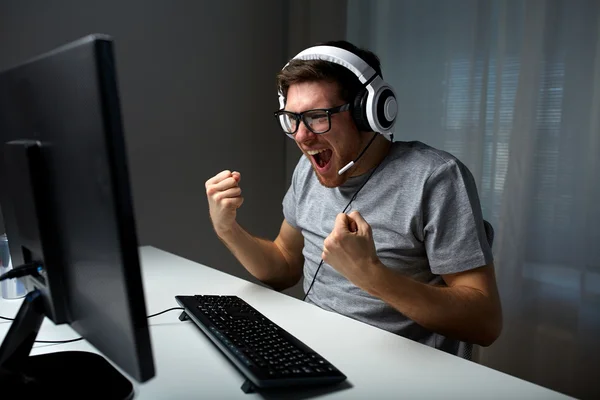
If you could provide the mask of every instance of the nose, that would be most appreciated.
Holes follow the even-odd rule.
[[[294,136],[296,141],[299,142],[305,142],[313,140],[316,136],[316,134],[309,130],[305,124],[304,121],[300,121],[297,132]]]

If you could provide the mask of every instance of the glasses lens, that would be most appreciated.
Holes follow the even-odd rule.
[[[281,126],[285,133],[293,133],[296,131],[297,125],[297,121],[294,115],[286,114],[288,113],[283,112],[278,115],[278,119]]]
[[[330,118],[328,113],[324,111],[316,110],[315,111],[311,111],[304,114],[304,121],[310,128],[314,133],[324,133],[330,129]]]

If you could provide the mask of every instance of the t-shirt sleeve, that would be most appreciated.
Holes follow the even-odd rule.
[[[445,274],[459,272],[479,267],[492,262],[493,258],[490,246],[488,242],[483,221],[481,207],[476,185],[472,175],[468,168],[458,160],[452,159],[434,170],[427,180],[423,192],[423,218],[424,240],[431,270],[435,274]]]

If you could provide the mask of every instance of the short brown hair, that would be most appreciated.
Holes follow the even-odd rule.
[[[297,83],[321,81],[334,82],[338,84],[340,98],[347,102],[352,104],[354,99],[358,92],[362,89],[362,85],[354,73],[342,66],[331,62],[320,60],[292,60],[287,67],[277,74],[277,86],[285,98],[290,86]],[[318,44],[339,47],[354,53],[366,62],[381,76],[381,67],[379,58],[372,52],[358,47],[346,41],[331,41]]]

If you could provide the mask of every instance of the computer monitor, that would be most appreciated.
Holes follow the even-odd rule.
[[[92,352],[57,351],[49,354],[31,356],[30,352],[43,319],[47,317],[56,324],[68,324],[102,354],[135,380],[145,382],[155,375],[138,250],[138,245],[123,132],[112,39],[106,35],[89,35],[0,73],[0,203],[14,267],[22,265],[36,266],[32,274],[21,278],[29,292],[0,348],[0,391],[4,394],[9,386],[17,387],[27,375],[30,383],[19,387],[18,397],[26,390],[38,388],[46,395],[56,388],[63,394],[83,388],[85,392],[78,399],[93,394],[101,398],[114,398],[113,389],[125,393],[122,397],[131,397],[133,384],[101,356]]]

